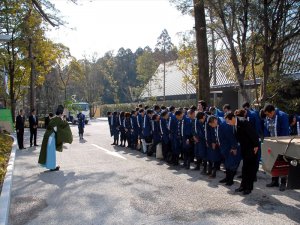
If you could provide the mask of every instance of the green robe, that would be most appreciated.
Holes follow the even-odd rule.
[[[63,121],[60,117],[55,117],[50,120],[50,121],[43,138],[41,149],[38,162],[40,164],[44,164],[46,163],[47,155],[47,148],[48,140],[50,136],[54,131],[54,127],[57,127],[56,140],[56,151],[58,151],[62,152],[63,148],[63,143],[67,143],[71,144],[73,140],[73,138],[71,130],[69,125],[67,121]]]

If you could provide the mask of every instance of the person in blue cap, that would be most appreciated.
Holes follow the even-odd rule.
[[[203,112],[197,112],[195,121],[193,122],[195,123],[194,128],[194,132],[193,132],[195,144],[194,148],[196,160],[196,165],[195,170],[200,170],[201,162],[203,166],[203,168],[201,174],[206,175],[207,171],[207,154],[206,135],[206,114]]]
[[[224,183],[228,186],[230,186],[234,184],[233,180],[241,160],[240,152],[240,148],[237,141],[235,134],[235,127],[229,125],[224,118],[218,118],[218,122],[219,128],[218,130],[219,134],[218,134],[222,156],[224,157],[224,163],[226,171],[226,177],[218,182],[223,183]]]
[[[289,129],[290,135],[291,136],[300,136],[300,116],[294,115],[290,115],[289,118],[289,125],[290,131]]]
[[[207,135],[208,157],[209,165],[208,174],[211,178],[215,178],[217,170],[220,168],[222,157],[220,149],[220,143],[219,136],[218,128],[219,130],[218,123],[218,118],[215,116],[211,116],[208,118],[208,122]]]
[[[264,125],[264,137],[268,137],[289,136],[289,129],[290,131],[289,124],[288,115],[284,112],[277,109],[272,105],[271,104],[267,104],[264,108],[264,112],[266,116],[265,122]],[[278,187],[279,185],[279,191],[283,191],[286,189],[287,177],[282,175],[280,185],[279,184],[279,177],[272,177],[272,182],[266,185],[268,187]]]
[[[170,162],[170,158],[172,157],[169,157],[171,150],[170,136],[170,132],[168,128],[168,126],[169,116],[168,111],[164,110],[166,111],[162,111],[160,121],[160,130],[162,137],[162,149],[163,157],[165,161]]]
[[[118,112],[114,111],[116,112],[113,112],[111,120],[110,119],[111,123],[112,135],[113,135],[114,141],[112,144],[113,145],[118,145],[119,139],[119,126],[120,128],[119,119]]]
[[[182,135],[183,143],[184,161],[184,165],[186,169],[190,169],[191,160],[192,162],[194,159],[194,153],[193,155],[194,148],[193,129],[195,117],[195,111],[194,111],[190,109],[190,110],[187,111],[187,116],[184,117],[182,121]]]
[[[77,114],[78,124],[78,128],[79,136],[80,140],[83,140],[84,129],[85,125],[85,115],[81,113],[83,112],[79,112],[78,116]]]
[[[153,141],[152,124],[152,117],[154,113],[153,110],[149,109],[147,109],[146,114],[144,117],[143,130],[143,136],[145,140],[146,148],[146,152],[143,153],[145,153],[149,152],[151,149],[152,141]]]
[[[179,165],[179,157],[182,151],[182,128],[183,112],[178,110],[178,111],[175,112],[175,119],[171,119],[170,128],[170,133],[172,145],[172,155],[173,153],[172,159],[174,167]]]

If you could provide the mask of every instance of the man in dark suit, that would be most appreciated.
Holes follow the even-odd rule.
[[[37,136],[38,119],[37,115],[36,117],[36,112],[34,108],[31,112],[31,115],[29,117],[30,136],[30,147],[32,147],[33,143],[33,138],[34,140],[34,146],[38,146],[36,142]]]
[[[16,127],[17,137],[18,145],[20,150],[25,149],[23,144],[24,136],[24,124],[25,122],[24,113],[22,109],[19,112],[19,114],[16,118]]]
[[[234,127],[236,138],[239,143],[241,148],[241,152],[243,160],[242,177],[242,181],[240,187],[234,191],[239,192],[243,192],[244,195],[250,194],[253,189],[253,184],[256,176],[257,168],[257,160],[258,154],[257,154],[259,146],[259,139],[257,134],[255,130],[248,120],[241,118],[236,117],[233,113],[228,113],[225,117],[227,123]]]

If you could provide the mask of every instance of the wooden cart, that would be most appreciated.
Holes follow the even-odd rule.
[[[263,168],[266,172],[272,176],[288,176],[288,188],[293,189],[300,189],[300,137],[296,136],[292,137],[279,137],[267,138],[263,140],[262,147],[262,164]]]

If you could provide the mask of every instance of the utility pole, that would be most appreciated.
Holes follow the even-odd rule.
[[[163,74],[164,72],[163,77],[163,100],[165,105],[165,99],[166,101],[165,96],[165,89],[166,85],[165,87],[166,81],[165,83],[166,73],[166,53],[165,44],[164,47],[164,60],[163,58],[164,69]]]

